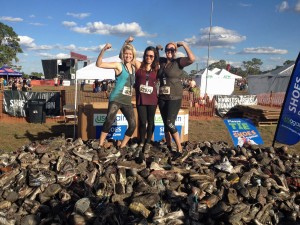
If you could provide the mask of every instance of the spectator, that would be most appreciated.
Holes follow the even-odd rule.
[[[86,80],[82,80],[81,83],[80,87],[80,91],[84,91],[85,81]]]
[[[54,77],[54,85],[57,86],[58,86],[58,76]]]
[[[23,80],[23,83],[21,89],[23,92],[27,92],[28,90],[28,88],[26,80]]]

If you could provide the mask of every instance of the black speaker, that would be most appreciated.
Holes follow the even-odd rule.
[[[28,103],[29,119],[30,123],[45,123],[46,118],[45,109],[46,100],[44,99],[38,99],[34,100],[29,100]]]

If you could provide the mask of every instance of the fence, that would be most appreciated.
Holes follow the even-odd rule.
[[[203,99],[197,98],[191,93],[185,90],[183,94],[182,104],[182,108],[189,108],[189,113],[190,119],[201,119],[215,116],[215,104],[214,99],[210,101],[206,99],[205,102]],[[261,105],[275,107],[281,107],[284,99],[285,93],[272,93],[270,94],[261,94],[257,95],[258,105]],[[88,92],[83,92],[79,91],[78,94],[78,104],[85,103],[102,102],[109,101],[105,92],[96,93]],[[60,90],[61,95],[61,117],[47,118],[48,121],[59,121],[63,120],[62,105],[75,105],[74,91]],[[0,110],[0,121],[22,122],[26,122],[28,118],[18,117],[14,117],[9,115],[4,112],[3,107],[3,92],[0,92],[0,103],[2,106]]]
[[[257,97],[257,104],[260,105],[274,107],[282,107],[283,102],[285,97],[285,92],[272,93],[272,92],[270,93],[258,94]]]

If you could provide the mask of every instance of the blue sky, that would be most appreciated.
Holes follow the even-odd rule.
[[[13,28],[20,38],[20,43],[24,53],[18,55],[19,61],[18,65],[22,66],[24,72],[28,74],[32,72],[43,72],[41,59],[68,58],[71,51],[85,55],[94,63],[101,48],[108,42],[112,44],[112,49],[104,56],[112,56],[117,55],[125,39],[130,35],[135,38],[134,44],[140,57],[147,46],[161,44],[162,46],[171,41],[184,41],[188,43],[196,56],[196,62],[185,70],[189,72],[194,69],[201,69],[206,67],[209,54],[210,63],[224,59],[233,66],[240,67],[243,61],[247,61],[257,57],[263,61],[262,70],[268,70],[280,66],[287,60],[296,60],[300,50],[299,38],[300,34],[299,24],[300,14],[300,0],[213,0],[213,10],[211,10],[212,0],[150,0],[146,1],[140,0],[133,0],[129,1],[117,0],[102,1],[98,0],[87,0],[83,1],[75,0],[52,1],[48,0],[10,0],[2,4],[1,10],[0,21]],[[210,40],[210,52],[208,46],[210,23],[212,26]],[[180,47],[177,56],[182,56],[186,52]]]

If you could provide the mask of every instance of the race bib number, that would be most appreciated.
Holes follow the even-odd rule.
[[[124,86],[122,94],[124,95],[131,96],[132,96],[132,91],[130,87]]]
[[[160,94],[169,95],[170,93],[170,86],[162,86],[161,88],[160,86],[159,93]]]
[[[153,87],[144,85],[140,85],[140,89],[139,89],[141,93],[147,94],[151,94],[153,91]]]

